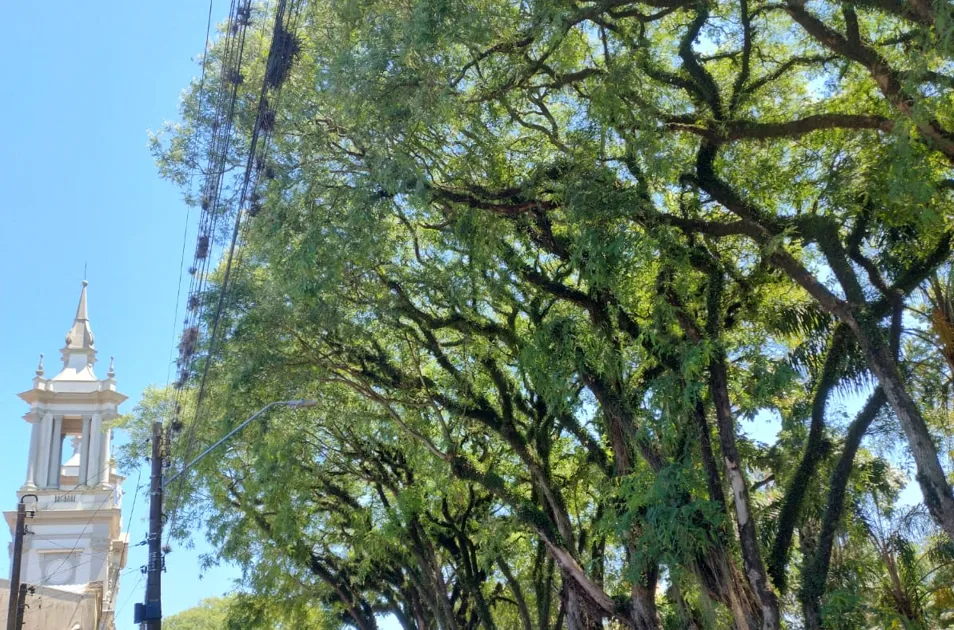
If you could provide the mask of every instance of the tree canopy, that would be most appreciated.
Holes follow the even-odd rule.
[[[223,630],[226,626],[226,619],[229,602],[227,598],[209,598],[200,602],[198,606],[183,611],[165,618],[162,623],[170,630]]]
[[[244,165],[255,130],[270,129],[270,146],[257,149],[255,190],[249,197],[226,185],[214,213],[241,218],[238,258],[229,275],[214,270],[196,304],[203,317],[195,366],[181,381],[191,398],[153,391],[137,411],[134,431],[167,405],[180,405],[173,454],[181,458],[191,440],[210,442],[268,401],[304,397],[319,400],[314,409],[275,411],[207,460],[172,495],[190,497],[172,535],[185,537],[188,524],[203,524],[225,557],[243,566],[248,594],[281,596],[289,615],[328,615],[329,622],[370,630],[388,613],[407,630],[493,628],[933,628],[954,624],[954,515],[951,392],[954,334],[950,260],[954,203],[954,11],[949,3],[924,0],[775,1],[625,0],[311,0],[294,21],[294,64],[275,80],[265,61],[270,30],[249,31],[242,82],[216,71],[228,51],[212,48],[205,90],[194,84],[182,104],[184,120],[154,140],[161,173],[181,184],[192,203],[190,142],[209,148],[218,129],[213,98],[226,81],[239,93],[227,165]],[[774,444],[760,443],[742,428],[771,416],[782,424]],[[917,506],[898,503],[906,466],[924,501]],[[263,116],[255,86],[264,78],[282,85]],[[208,351],[216,304],[222,304],[219,345]]]

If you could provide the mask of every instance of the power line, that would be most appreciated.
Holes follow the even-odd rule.
[[[138,588],[141,584],[145,577],[144,575],[140,575],[140,577],[135,585],[131,588],[129,593],[119,608],[115,610],[114,614],[114,618],[120,617],[118,616],[125,608],[127,604],[131,601],[133,597],[136,593]]]
[[[191,213],[191,205],[187,204],[182,246],[180,257],[179,279],[177,285],[176,305],[174,310],[173,329],[172,335],[173,339],[167,372],[167,387],[171,379],[172,355],[175,347],[176,331],[178,323],[183,274],[185,269],[185,256]],[[197,93],[197,101],[200,109],[202,105],[205,86],[213,10],[213,1],[210,0],[209,4],[200,78]],[[195,174],[197,168],[196,161],[198,150],[198,138],[196,135],[191,146],[189,159],[190,171],[187,188],[191,193]]]
[[[207,165],[207,174],[200,202],[201,212],[200,217],[199,238],[211,239],[217,222],[219,201],[229,149],[239,80],[242,75],[242,56],[244,49],[244,36],[247,19],[239,19],[250,10],[250,4],[245,0],[239,8],[233,0],[230,10],[223,47],[225,51],[221,65],[220,90],[213,118]],[[194,347],[197,340],[197,326],[200,309],[194,308],[184,321],[186,327],[180,347],[179,366],[181,370],[177,385],[174,411],[177,419],[181,410],[182,388],[195,360]],[[189,305],[198,306],[204,287],[211,258],[208,251],[203,252],[199,242],[193,261]],[[237,54],[235,54],[237,36],[240,40]]]
[[[221,181],[224,176],[224,164],[229,144],[229,138],[226,137],[222,154],[221,161],[223,167],[216,172],[216,178],[213,186],[217,194],[221,189]],[[182,460],[187,462],[192,450],[194,437],[194,421],[190,426],[186,441],[185,452]],[[229,101],[228,114],[228,131],[230,135],[232,120],[234,114],[237,84],[233,88]],[[194,344],[197,342],[197,327],[193,326],[187,326],[183,343]],[[205,267],[200,278],[199,278],[197,291],[191,295],[198,297],[204,290],[204,285],[209,263],[208,264],[208,256],[205,260]],[[218,202],[218,193],[213,201],[208,203],[211,209],[211,226],[208,232],[210,235],[214,224]],[[181,499],[181,493],[177,494],[172,512],[172,523],[175,524],[175,519],[178,512]],[[187,363],[183,373],[180,377],[179,383],[184,385],[185,375],[191,370],[194,359],[190,357]],[[242,44],[239,49],[238,58],[238,66],[232,71],[239,75],[241,71],[241,55],[244,48],[244,30],[243,32]],[[176,395],[175,412],[178,413],[181,409],[181,391]],[[205,190],[213,190],[208,185]],[[202,390],[200,389],[199,401],[201,401],[201,394]],[[196,403],[197,411],[200,403]],[[216,323],[218,320],[218,312],[217,310]],[[190,322],[186,322],[194,324],[197,320]],[[229,31],[233,30],[229,27]],[[202,200],[205,202],[206,198]]]
[[[248,13],[251,2],[244,0],[238,6],[234,0],[231,5],[223,44],[224,51],[220,71],[220,87],[213,117],[207,161],[206,176],[200,200],[199,239],[205,238],[206,249],[214,232],[218,216],[219,201],[227,163],[239,81],[241,73]],[[173,428],[181,426],[180,417],[183,399],[183,389],[188,374],[192,372],[195,356],[194,350],[198,339],[197,325],[200,314],[199,303],[204,290],[211,256],[207,250],[203,252],[201,241],[197,246],[192,265],[188,308],[190,312],[186,318],[178,365],[180,373],[176,383],[176,392],[173,403]],[[199,120],[204,102],[200,93],[196,116]],[[186,458],[191,448],[191,438],[186,445]],[[172,513],[178,512],[178,498]],[[192,146],[198,146],[198,139]]]
[[[287,51],[283,49],[287,41],[283,34],[294,33],[294,27],[289,28],[302,6],[298,2],[286,19],[287,0],[279,0],[276,5],[272,41],[256,111],[256,116],[250,139],[246,164],[240,186],[234,224],[215,312],[212,321],[205,363],[203,367],[192,420],[187,431],[184,462],[188,460],[193,448],[196,435],[196,428],[201,421],[201,408],[205,397],[207,381],[214,358],[223,309],[231,290],[230,280],[234,266],[236,248],[240,235],[244,236],[246,223],[245,205],[249,197],[249,191],[256,189],[253,179],[257,173],[256,163],[263,163],[267,154],[272,125],[264,124],[266,113],[270,111],[267,96],[269,92],[268,68],[273,62],[273,55],[287,55]],[[172,526],[176,521],[182,494],[180,484],[171,515]],[[273,87],[274,96],[280,94],[280,84]],[[263,149],[258,151],[259,141]]]
[[[136,490],[134,494],[131,508],[127,522],[126,530],[127,534],[130,530],[133,517],[137,503],[138,496],[140,491],[142,487],[141,483],[142,467],[140,466],[138,470],[136,486]]]

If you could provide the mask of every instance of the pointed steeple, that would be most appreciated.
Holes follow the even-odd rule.
[[[81,294],[73,324],[66,336],[66,346],[61,350],[64,367],[73,367],[77,369],[81,369],[94,364],[96,352],[94,345],[94,337],[88,320],[87,301],[87,281],[83,279]]]
[[[67,334],[66,339],[67,348],[74,350],[88,350],[93,349],[94,343],[93,335],[88,321],[87,304],[87,290],[88,282],[83,280],[83,285],[77,310],[73,325],[71,329]]]

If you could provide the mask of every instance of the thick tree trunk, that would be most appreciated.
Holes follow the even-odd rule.
[[[777,630],[780,626],[780,615],[777,597],[770,586],[758,544],[756,529],[748,492],[748,487],[737,448],[734,423],[728,392],[728,381],[724,355],[721,350],[715,350],[716,356],[710,361],[710,387],[715,405],[720,442],[728,479],[733,493],[737,524],[745,572],[753,591],[761,604],[763,630]]]
[[[917,470],[916,477],[923,494],[925,503],[930,513],[953,541],[954,539],[954,496],[938,457],[937,449],[924,419],[909,393],[888,344],[875,324],[863,316],[858,318],[853,317],[847,322],[856,336],[866,356],[868,365],[874,373],[906,436]]]
[[[575,588],[572,578],[564,577],[561,595],[563,608],[565,612],[564,624],[567,630],[603,630],[603,615],[584,593]]]
[[[654,566],[644,573],[643,579],[634,581],[631,590],[631,615],[633,626],[636,630],[658,630],[662,625],[655,603],[656,588],[658,577],[658,569]]]
[[[754,595],[749,585],[724,546],[716,544],[694,569],[710,598],[725,605],[731,612],[737,630],[759,630],[763,626],[763,621],[760,602]]]
[[[725,352],[721,345],[722,317],[721,302],[723,283],[721,272],[714,267],[710,273],[707,291],[707,311],[706,332],[709,339],[714,345],[709,363],[709,386],[715,409],[720,446],[724,460],[728,479],[732,491],[736,513],[736,520],[745,573],[762,610],[762,630],[778,630],[780,626],[780,615],[778,599],[769,582],[758,543],[755,521],[752,513],[747,482],[736,442],[734,421],[729,394],[729,386]],[[700,334],[683,313],[684,325],[698,339]]]
[[[711,598],[724,604],[730,609],[737,628],[741,630],[756,630],[762,626],[761,607],[722,541],[722,536],[716,535],[716,541],[706,556],[702,558],[694,569],[700,580]],[[722,512],[728,517],[723,489],[722,480],[711,446],[711,432],[703,403],[699,400],[693,413],[700,433],[700,448],[703,465],[706,475],[710,500],[720,505]]]
[[[660,618],[655,603],[654,592],[648,592],[642,587],[638,585],[634,585],[632,591],[632,614],[633,628],[636,630],[657,630],[662,627]]]

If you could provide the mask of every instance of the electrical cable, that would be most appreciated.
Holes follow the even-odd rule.
[[[138,472],[136,486],[136,490],[134,494],[132,504],[127,521],[126,530],[127,534],[130,530],[137,503],[139,493],[143,486],[141,483],[142,468],[140,465]]]
[[[118,617],[128,604],[136,593],[138,588],[141,584],[145,577],[144,575],[140,575],[140,577],[135,585],[131,589],[129,593],[119,608],[114,611],[114,619]]]
[[[172,354],[175,347],[176,329],[179,319],[179,305],[182,295],[182,274],[185,269],[185,250],[189,235],[189,223],[192,207],[186,203],[186,214],[185,227],[182,232],[182,252],[179,257],[179,281],[176,285],[176,307],[172,317],[172,335],[173,341],[172,346],[169,350],[169,364],[166,370],[166,384],[168,388],[172,370]],[[205,23],[205,45],[202,49],[202,71],[199,77],[199,88],[196,95],[198,106],[202,108],[203,95],[205,91],[205,73],[208,66],[209,48],[209,38],[212,31],[212,0],[209,0],[209,13]],[[195,165],[199,142],[197,136],[190,149],[189,162],[189,177],[188,190],[191,191],[196,169]]]
[[[222,312],[231,288],[229,283],[234,266],[236,247],[239,241],[239,236],[245,234],[245,217],[244,206],[248,198],[249,190],[254,190],[255,186],[252,182],[256,164],[262,156],[267,154],[270,131],[261,124],[268,102],[269,86],[266,74],[260,91],[255,122],[249,143],[248,155],[240,189],[233,228],[215,313],[212,320],[208,349],[196,400],[195,411],[187,433],[184,462],[188,461],[195,441],[195,430],[201,419],[201,407],[205,395],[208,376],[214,356]],[[287,0],[279,0],[276,6],[272,43],[266,67],[271,60],[271,55],[276,53],[275,42],[280,29],[287,29],[285,17]],[[178,515],[182,492],[180,484],[171,515],[170,536]],[[257,152],[258,144],[262,138],[262,153]],[[298,4],[298,9],[289,14],[297,17],[300,8]],[[285,50],[277,53],[284,54]]]
[[[248,19],[242,17],[242,11],[250,11],[250,3],[246,0],[239,6],[233,0],[226,27],[219,96],[216,105],[209,148],[207,174],[200,204],[201,208],[199,233],[200,237],[212,238],[218,216],[219,199],[226,169],[239,82],[236,78],[241,76],[242,61],[245,39],[245,28],[248,24]],[[174,423],[178,421],[183,395],[181,387],[184,383],[186,374],[192,371],[194,355],[185,356],[183,349],[187,338],[193,346],[197,336],[189,333],[197,330],[196,325],[200,314],[197,309],[186,318],[184,340],[180,347],[180,375],[177,381],[177,391],[174,401]],[[207,251],[201,260],[198,246],[193,261],[189,301],[197,303],[204,289],[211,257]],[[187,445],[186,450],[187,455],[191,447]],[[173,513],[178,510],[178,501]]]
[[[230,10],[223,47],[225,52],[221,66],[220,92],[216,104],[208,156],[207,176],[200,204],[201,208],[199,232],[201,238],[211,238],[218,216],[219,197],[230,141],[238,84],[235,78],[241,76],[242,53],[244,49],[244,28],[248,21],[241,18],[240,11],[250,11],[250,4],[246,1],[239,9],[233,0]],[[200,259],[201,247],[197,247],[193,260],[189,302],[197,304],[203,292],[211,257],[205,252],[205,257]],[[181,409],[182,395],[181,387],[184,383],[184,375],[191,372],[194,355],[183,352],[184,345],[180,344],[180,366],[182,370],[177,385],[174,413],[177,420]],[[186,336],[194,329],[200,314],[195,309],[185,320]],[[235,47],[235,36],[240,30],[242,34],[237,56],[233,54]]]

